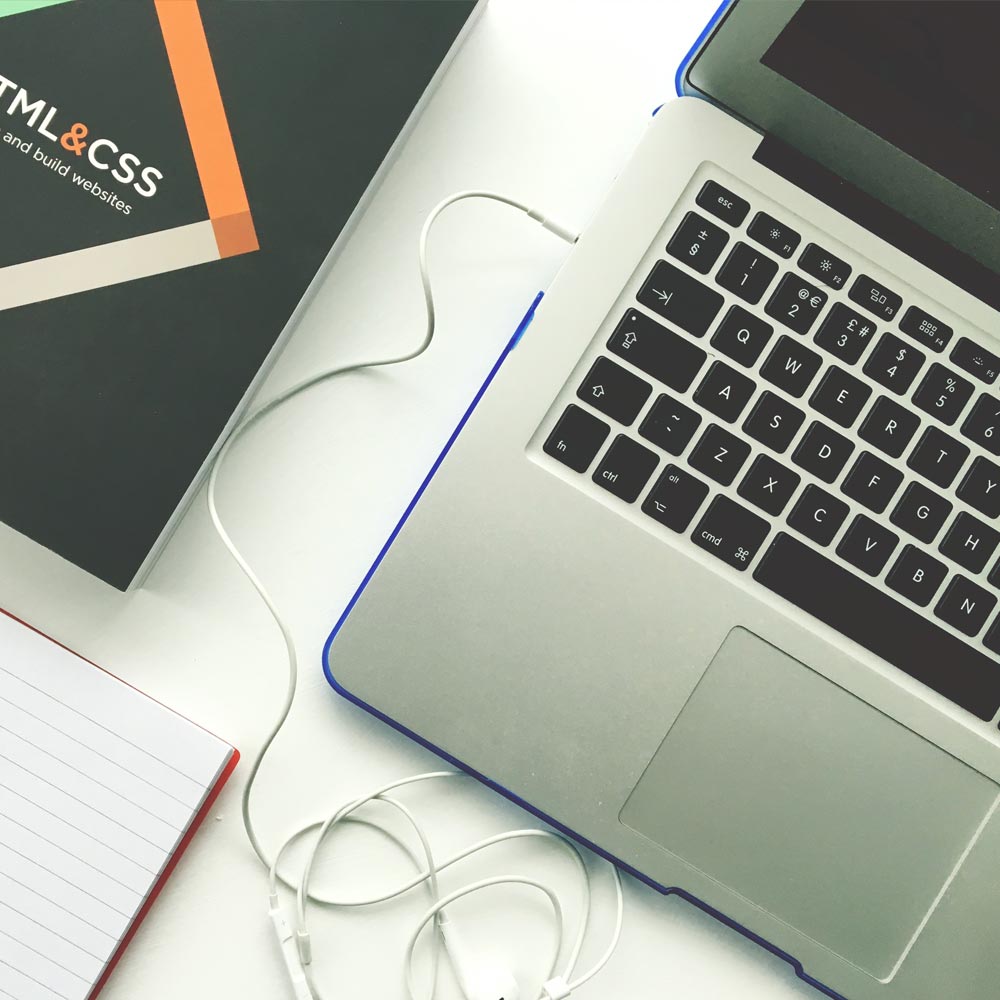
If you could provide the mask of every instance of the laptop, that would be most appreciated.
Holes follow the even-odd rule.
[[[1000,391],[1000,246],[995,44],[1000,15],[996,4],[737,2],[721,9],[678,73],[680,98],[663,106],[552,285],[513,337],[328,641],[323,664],[335,689],[658,889],[681,895],[770,949],[825,995],[860,1000],[982,1000],[1000,982]]]

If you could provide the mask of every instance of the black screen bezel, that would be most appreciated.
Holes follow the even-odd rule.
[[[734,0],[684,71],[685,91],[704,97],[761,132],[777,138],[1000,275],[1000,213],[991,206],[765,65],[761,60],[802,4],[803,0]]]

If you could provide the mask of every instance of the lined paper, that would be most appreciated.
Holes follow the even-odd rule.
[[[17,622],[0,613],[0,1000],[86,1000],[233,753],[227,744]]]

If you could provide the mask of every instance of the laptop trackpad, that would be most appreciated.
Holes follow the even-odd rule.
[[[625,824],[878,979],[891,978],[994,808],[1000,791],[992,781],[744,629],[731,632],[629,798],[620,817]]]

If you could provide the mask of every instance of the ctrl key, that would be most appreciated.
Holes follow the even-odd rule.
[[[610,427],[599,419],[575,404],[570,404],[559,419],[543,446],[545,453],[577,472],[585,472],[594,458],[610,432]]]
[[[769,533],[771,524],[727,497],[719,495],[715,498],[697,525],[691,537],[695,544],[740,571],[746,570]]]
[[[628,503],[634,502],[654,471],[659,460],[655,453],[633,441],[624,435],[618,435],[598,465],[592,477],[594,483]]]

